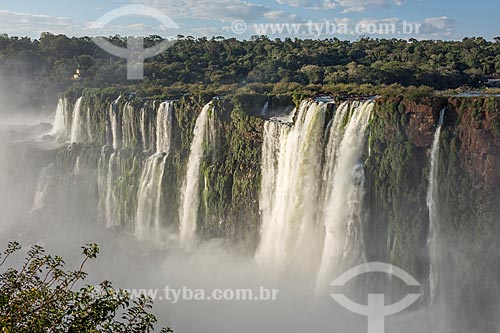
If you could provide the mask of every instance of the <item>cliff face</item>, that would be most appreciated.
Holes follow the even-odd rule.
[[[366,241],[372,259],[387,259],[420,276],[427,276],[426,247],[429,220],[426,199],[429,174],[429,154],[440,112],[443,108],[447,109],[441,141],[440,176],[443,180],[442,195],[452,201],[462,198],[471,207],[477,204],[483,215],[496,216],[495,196],[500,185],[500,142],[499,101],[491,98],[431,98],[417,102],[396,98],[377,101],[370,124],[369,151],[365,164],[367,179],[367,208],[370,212],[366,227],[369,231]],[[293,105],[291,98],[252,95],[214,100],[213,117],[216,136],[206,149],[201,169],[200,206],[197,211],[201,238],[224,238],[243,243],[243,238],[247,241],[245,246],[252,250],[258,242],[260,223],[258,199],[259,194],[263,123],[266,117],[290,111]],[[73,170],[78,161],[81,170],[102,170],[101,178],[91,177],[94,181],[87,186],[90,198],[101,190],[103,196],[109,196],[110,190],[115,202],[118,219],[113,224],[127,228],[136,219],[137,197],[143,164],[155,151],[157,132],[156,114],[160,102],[125,94],[119,100],[115,91],[88,90],[83,95],[78,126],[80,127],[79,143],[59,150],[57,165],[67,173]],[[164,184],[161,204],[162,216],[175,228],[179,222],[178,213],[183,183],[196,119],[201,109],[211,99],[205,96],[191,96],[174,102],[171,142],[171,151],[166,161],[161,180]],[[67,133],[74,124],[73,116],[75,99],[70,97],[65,118]],[[113,136],[119,136],[119,152],[113,155]],[[113,133],[112,116],[119,124],[119,134]],[[106,201],[100,197],[100,206],[106,205]],[[109,179],[110,169],[113,177]]]
[[[435,98],[424,100],[419,103],[403,100],[392,101],[392,103],[398,103],[397,110],[401,112],[400,118],[401,124],[404,128],[404,132],[410,143],[416,147],[429,149],[431,147],[434,133],[441,109],[446,108],[445,126],[452,127],[458,130],[457,135],[460,145],[460,157],[461,165],[474,180],[474,184],[482,188],[486,186],[485,190],[491,190],[499,186],[500,176],[495,170],[500,170],[499,158],[500,154],[500,100],[493,98]],[[393,126],[387,126],[386,141],[396,141],[397,128]],[[378,106],[382,107],[391,101],[380,101]],[[379,113],[381,119],[386,119],[390,116]]]
[[[384,204],[392,204],[400,200],[398,196],[403,195],[407,201],[413,201],[412,206],[425,211],[425,201],[420,194],[425,194],[426,183],[420,181],[427,178],[429,165],[428,152],[431,147],[440,111],[445,108],[445,118],[440,142],[442,154],[440,161],[440,178],[447,182],[452,182],[447,178],[454,176],[464,183],[450,195],[458,196],[463,195],[469,198],[471,204],[479,204],[484,207],[485,199],[494,201],[500,185],[500,166],[499,162],[500,152],[500,132],[497,131],[500,117],[500,100],[492,98],[433,98],[417,103],[399,99],[378,101],[371,124],[370,148],[371,154],[366,163],[368,172],[372,178],[372,184],[375,189],[388,191],[385,195],[380,194],[377,198],[386,198]],[[399,210],[392,205],[391,209]],[[485,211],[480,212],[487,215]]]
[[[60,210],[59,215],[64,215],[64,207],[78,207],[78,216],[87,221],[100,221],[112,227],[135,233],[137,229],[140,190],[146,187],[158,187],[145,194],[158,196],[157,212],[146,214],[150,220],[157,214],[163,227],[177,230],[179,226],[183,187],[185,182],[187,165],[195,130],[195,123],[202,107],[212,99],[201,96],[186,97],[173,102],[172,119],[167,121],[171,127],[169,136],[161,132],[159,117],[160,102],[125,94],[117,100],[118,93],[93,90],[83,92],[80,109],[76,111],[74,98],[69,97],[65,114],[65,131],[58,140],[67,141],[72,135],[75,142],[57,149],[53,152],[56,190],[46,196],[50,202],[45,209],[54,211],[54,207]],[[200,168],[199,207],[193,207],[198,217],[198,234],[201,239],[223,238],[251,252],[258,241],[259,221],[258,193],[260,182],[260,161],[262,138],[263,119],[250,116],[245,112],[243,100],[215,99],[210,116],[210,125],[213,131],[204,143],[204,151]],[[168,155],[157,153],[157,141],[162,135],[168,137],[170,147]],[[151,173],[156,175],[148,178],[144,171],[152,165]],[[151,209],[150,203],[144,202],[145,210]],[[262,104],[253,111],[260,114]],[[154,155],[157,160],[156,165],[150,162]],[[67,216],[74,214],[75,210],[67,212]],[[72,129],[78,127],[78,136]]]
[[[441,294],[454,295],[454,299],[447,299],[452,305],[457,326],[463,329],[492,331],[495,326],[491,316],[498,302],[491,292],[498,292],[500,253],[496,245],[500,232],[498,220],[500,213],[498,202],[500,196],[499,131],[500,104],[497,98],[433,98],[418,103],[397,99],[378,102],[371,125],[370,154],[365,163],[368,181],[367,190],[369,217],[366,222],[368,253],[372,254],[372,259],[389,261],[409,271],[424,282],[429,275],[428,232],[429,218],[426,198],[430,167],[429,154],[441,109],[446,108],[444,123],[439,143],[438,175],[437,179],[438,193],[437,211],[439,218],[439,273],[442,286]],[[472,309],[483,309],[472,318],[465,314]]]
[[[404,110],[401,116],[402,125],[407,125],[404,131],[410,143],[416,147],[430,149],[436,125],[438,121],[440,110],[446,108],[445,126],[456,129],[456,134],[460,147],[460,165],[473,180],[473,185],[488,191],[493,190],[500,185],[500,173],[494,171],[500,170],[500,100],[495,98],[436,98],[424,100],[418,103],[403,100],[399,101],[398,109]],[[388,127],[387,141],[394,141],[394,128]],[[388,102],[380,102],[384,104]]]
[[[279,145],[281,141],[272,137],[295,127],[289,121],[281,120],[278,132],[264,130],[271,117],[290,113],[294,106],[292,98],[285,96],[272,97],[253,95],[213,99],[209,96],[187,96],[168,104],[169,114],[163,100],[136,97],[132,94],[114,91],[87,90],[83,94],[77,118],[75,107],[78,96],[67,96],[59,144],[42,149],[35,144],[16,144],[4,155],[16,162],[6,168],[12,181],[0,179],[7,186],[25,186],[12,189],[22,194],[22,201],[13,204],[32,207],[38,219],[73,221],[84,224],[97,223],[142,237],[152,234],[165,244],[179,233],[183,189],[197,120],[204,106],[211,101],[208,136],[203,139],[203,150],[199,170],[198,205],[191,207],[196,217],[197,235],[200,240],[222,239],[252,256],[259,242],[262,219],[259,205],[264,134],[267,142]],[[436,178],[438,227],[438,298],[447,303],[458,331],[483,332],[497,331],[496,322],[500,281],[500,250],[497,244],[500,234],[500,99],[489,98],[437,97],[415,101],[398,98],[376,100],[360,152],[364,174],[357,183],[362,200],[356,200],[362,208],[354,214],[366,260],[392,263],[413,275],[425,287],[425,301],[429,301],[430,259],[428,191],[431,165],[430,156],[441,110],[446,109],[440,136]],[[324,99],[326,106],[321,119],[313,128],[314,140],[307,140],[307,131],[294,133],[306,141],[304,147],[315,155],[302,154],[303,162],[293,175],[298,178],[311,168],[315,169],[314,175],[293,188],[292,193],[308,186],[327,187],[332,185],[322,177],[328,155],[324,147],[332,137],[331,128],[337,114],[332,100]],[[300,201],[323,199],[303,197],[289,205],[293,223],[302,218]],[[280,166],[275,155],[267,165],[272,172],[287,167],[289,161]],[[323,213],[319,207],[307,217],[316,222]],[[169,137],[169,148],[158,149],[159,139]],[[340,132],[346,129],[349,120],[347,116],[339,122]],[[297,253],[309,253],[302,244]],[[33,191],[40,194],[33,205]],[[268,196],[265,205],[276,198]],[[30,185],[22,185],[21,177]],[[67,144],[72,136],[75,143]]]
[[[460,148],[461,164],[471,177],[473,181],[473,186],[479,190],[483,190],[488,192],[497,189],[500,185],[500,154],[500,101],[493,99],[479,99],[472,101],[465,101],[458,99],[452,99],[450,102],[450,109],[456,113],[459,119],[458,128],[458,138],[461,144]]]
[[[69,136],[76,138],[76,143],[56,148],[39,160],[43,165],[54,164],[46,181],[42,172],[38,185],[51,180],[45,202],[51,203],[36,212],[50,218],[51,214],[101,223],[140,235],[138,224],[140,207],[146,207],[145,227],[158,234],[163,228],[177,232],[179,228],[182,193],[197,118],[204,105],[212,100],[213,106],[209,115],[209,136],[204,139],[202,159],[199,172],[198,205],[192,207],[197,217],[197,235],[202,240],[220,238],[228,241],[252,255],[260,239],[261,219],[259,205],[264,124],[270,117],[289,113],[294,105],[290,97],[253,95],[213,99],[204,95],[184,97],[171,103],[172,119],[160,114],[162,101],[136,97],[132,94],[109,91],[87,90],[83,94],[77,119],[75,97],[68,96],[65,114],[65,130],[60,139],[66,142]],[[473,330],[479,327],[487,331],[498,302],[494,297],[500,283],[500,251],[496,245],[500,234],[500,204],[500,100],[492,98],[435,97],[416,102],[399,98],[376,100],[369,125],[367,146],[363,155],[365,182],[362,235],[367,260],[388,262],[405,269],[425,285],[429,287],[429,210],[427,200],[430,169],[430,154],[441,110],[446,109],[440,137],[437,172],[439,231],[439,277],[444,283],[440,293],[456,296],[450,303],[465,300],[468,305],[483,309],[474,319],[464,323],[460,316],[469,308],[456,306],[457,323]],[[157,149],[163,121],[171,125],[168,153]],[[333,104],[329,104],[325,124],[332,119]],[[322,140],[326,139],[329,126],[324,126]]]

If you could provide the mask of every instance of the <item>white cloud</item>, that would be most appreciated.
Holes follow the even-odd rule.
[[[340,5],[345,8],[343,12],[345,13],[354,12],[364,12],[367,10],[375,8],[387,8],[393,5],[400,6],[404,4],[405,0],[341,0]]]
[[[96,27],[94,22],[79,23],[69,18],[35,14],[14,12],[5,10],[0,10],[0,32],[15,36],[28,36],[34,38],[38,38],[42,32],[49,32],[55,34],[65,34],[69,36],[85,36],[108,35],[113,35],[117,34],[125,36],[145,36],[154,34],[159,35],[165,35],[165,30],[159,22],[156,26],[142,23],[116,24],[110,24],[105,27]]]
[[[452,37],[454,34],[453,27],[458,23],[454,20],[447,17],[437,17],[435,18],[428,18],[421,21],[408,21],[397,18],[375,19],[370,18],[364,19],[358,22],[359,25],[365,28],[369,27],[373,29],[376,28],[376,34],[386,35],[387,31],[393,29],[396,33],[394,35],[401,38],[407,38],[412,37],[420,39],[431,39]]]
[[[194,28],[190,30],[194,33],[192,35],[199,37],[209,37],[216,36],[225,35],[230,31],[230,27],[197,27],[199,28]]]
[[[243,20],[254,20],[262,17],[273,10],[263,5],[237,0],[150,0],[130,0],[132,2],[154,7],[162,11],[171,17],[174,21],[178,18],[197,18],[220,21]]]
[[[278,3],[283,4],[287,4],[294,7],[301,7],[311,9],[331,9],[336,8],[337,4],[336,5],[337,0],[277,0]]]
[[[445,39],[453,37],[454,33],[452,29],[455,21],[448,18],[432,18],[421,21],[407,21],[396,17],[379,19],[377,18],[366,18],[359,20],[345,17],[323,22],[311,22],[310,28],[300,30],[301,37],[322,38],[331,38],[336,37],[342,39],[352,39],[360,36],[388,38],[395,38],[408,39],[412,38],[421,39]]]
[[[71,18],[55,17],[50,16],[16,12],[5,10],[0,10],[0,32],[20,36],[38,36],[40,33],[48,31],[56,33],[64,33],[71,29],[76,24]]]
[[[297,14],[289,14],[281,10],[279,11],[271,11],[267,13],[263,14],[266,19],[273,20],[287,20],[288,22],[291,21],[296,21],[298,18]]]
[[[402,24],[402,22],[400,19],[396,18],[375,19],[370,18],[361,19],[358,23],[359,26],[364,27],[372,26],[377,27],[379,28],[388,24],[396,27]]]
[[[443,17],[438,17],[428,18],[424,20],[422,28],[422,33],[429,34],[441,33],[445,32],[447,36],[453,34],[453,27],[458,23],[454,20],[445,16]]]
[[[327,10],[339,7],[343,8],[343,13],[356,12],[363,12],[371,8],[386,8],[392,5],[400,5],[404,4],[405,0],[275,0],[281,4],[287,4],[291,6],[298,7],[303,7],[303,8]]]
[[[247,22],[250,32],[252,22],[274,21],[280,23],[287,23],[306,22],[297,15],[286,10],[274,10],[264,6],[238,0],[179,0],[175,2],[170,0],[122,0],[121,4],[133,2],[153,6],[161,10],[175,21],[182,22],[183,29],[176,31],[162,28],[159,22],[145,23],[133,22],[117,24],[111,23],[103,29],[93,26],[91,22],[77,22],[70,18],[14,12],[0,9],[0,32],[11,35],[37,37],[44,31],[75,36],[114,35],[116,34],[141,36],[154,34],[166,37],[178,34],[200,36],[233,35],[230,28],[230,23],[234,20],[243,20]],[[406,22],[398,18],[391,18],[379,19],[367,18],[357,21],[350,18],[335,18],[330,21],[338,26],[346,26],[351,32],[356,26],[370,27],[372,32],[368,33],[354,33],[335,35],[321,34],[322,38],[338,37],[351,39],[357,35],[375,35],[379,34],[385,37],[416,38],[451,38],[455,36],[453,29],[457,22],[449,17],[431,17],[418,22]],[[345,6],[349,5],[351,9],[361,10],[361,6],[383,6],[389,3],[402,3],[402,0],[334,0],[340,5]],[[325,4],[325,2],[310,0],[278,0],[292,2],[297,5],[310,6]],[[402,34],[404,24],[418,25],[420,29],[419,34]],[[396,28],[396,33],[384,33],[383,29],[392,23]],[[314,32],[313,37],[321,37]],[[300,35],[301,38],[309,35]]]

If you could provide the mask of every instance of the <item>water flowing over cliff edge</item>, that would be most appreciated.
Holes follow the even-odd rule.
[[[130,94],[113,95],[86,91],[82,96],[60,98],[52,130],[36,142],[19,142],[8,147],[6,152],[15,162],[4,166],[13,176],[23,173],[28,183],[22,190],[29,204],[30,218],[40,221],[69,217],[82,223],[97,224],[167,248],[181,247],[187,251],[216,239],[221,240],[236,253],[254,258],[258,266],[281,270],[303,271],[312,294],[328,288],[329,283],[343,271],[360,263],[375,261],[391,263],[407,271],[422,283],[424,296],[417,308],[425,308],[426,304],[448,303],[454,322],[485,331],[497,325],[492,318],[498,300],[491,295],[499,286],[497,267],[500,256],[495,246],[498,230],[500,178],[500,104],[496,98],[432,98],[416,102],[399,98],[346,100],[304,99],[295,107],[289,99],[275,96],[243,101],[227,98],[203,98],[187,97],[172,101],[142,99]],[[458,298],[481,309],[480,314],[460,320],[465,310]],[[35,163],[30,162],[33,156],[40,156]]]

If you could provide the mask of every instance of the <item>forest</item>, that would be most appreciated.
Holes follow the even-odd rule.
[[[384,39],[363,38],[353,42],[336,39],[321,40],[281,39],[272,40],[264,36],[256,36],[248,40],[227,39],[220,37],[196,39],[192,37],[179,36],[171,48],[145,62],[145,81],[128,81],[126,77],[126,60],[112,56],[101,49],[88,37],[71,37],[44,33],[38,38],[0,36],[0,87],[8,98],[1,104],[28,107],[49,107],[54,105],[57,94],[70,89],[80,89],[84,87],[99,87],[126,86],[146,96],[166,97],[173,98],[202,91],[215,95],[231,92],[251,92],[273,94],[293,93],[316,94],[378,94],[387,95],[405,92],[418,97],[432,94],[433,90],[464,89],[476,89],[484,87],[486,78],[500,72],[500,36],[491,41],[481,38],[466,38],[461,41],[447,41]],[[163,40],[160,36],[150,36],[145,39],[145,47],[154,45]],[[116,45],[126,45],[126,37],[115,36],[108,39]],[[81,75],[75,80],[74,75],[78,69]]]

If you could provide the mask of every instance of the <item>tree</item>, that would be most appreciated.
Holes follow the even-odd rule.
[[[224,39],[215,37],[211,39],[203,38],[182,37],[163,53],[145,60],[146,77],[154,80],[157,86],[167,89],[172,86],[230,86],[250,83],[275,84],[282,81],[299,83],[304,88],[311,83],[326,86],[344,83],[382,85],[397,83],[404,87],[426,85],[438,90],[453,89],[466,85],[476,88],[482,87],[481,77],[498,73],[500,68],[500,37],[490,42],[482,38],[467,38],[462,41],[429,41],[363,38],[355,42],[334,40],[270,39],[264,36],[255,36],[250,40]],[[107,87],[115,85],[129,86],[130,82],[126,78],[126,60],[109,54],[100,48],[88,37],[70,37],[45,33],[37,40],[0,35],[0,75],[2,79],[2,94],[0,104],[12,106],[16,109],[53,109],[57,101],[57,95],[67,90],[82,87]],[[120,36],[111,36],[108,41],[118,46],[126,46],[127,39]],[[161,41],[161,37],[152,35],[145,39],[145,45],[149,47]],[[77,67],[85,72],[81,80],[73,81],[71,77]],[[134,83],[134,89],[141,89],[151,81]],[[190,93],[184,89],[180,95]]]
[[[87,261],[96,258],[99,250],[96,244],[90,244],[82,248],[84,258],[78,270],[74,271],[64,271],[65,261],[59,256],[46,255],[42,247],[35,245],[31,247],[24,262],[19,270],[5,267],[8,259],[22,248],[17,242],[11,242],[3,253],[0,264],[2,271],[0,275],[0,331],[5,332],[100,332],[114,333],[129,332],[135,333],[151,332],[157,320],[154,315],[148,312],[152,305],[151,299],[144,297],[136,299],[130,299],[128,293],[113,288],[111,283],[107,281],[102,282],[98,287],[88,285],[75,291],[75,285],[84,280],[87,275],[83,270]],[[172,332],[169,328],[163,328],[162,333]]]

